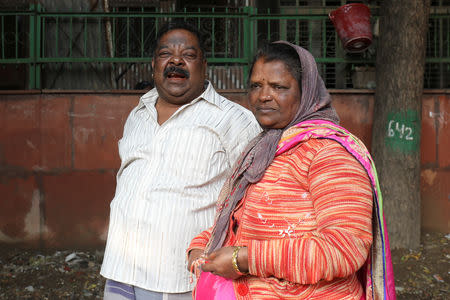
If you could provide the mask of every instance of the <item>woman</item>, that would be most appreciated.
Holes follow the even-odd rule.
[[[343,128],[337,125],[338,119],[312,55],[304,49],[286,42],[277,42],[266,46],[258,51],[251,69],[249,97],[250,108],[264,130],[247,148],[223,188],[219,199],[214,226],[194,238],[188,250],[189,265],[193,271],[200,266],[202,271],[195,290],[197,299],[395,299],[395,294],[389,248],[377,188],[375,171],[370,156],[362,143]]]

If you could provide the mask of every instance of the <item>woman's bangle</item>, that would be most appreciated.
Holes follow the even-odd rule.
[[[243,247],[239,246],[237,247],[236,247],[232,254],[232,262],[233,268],[238,275],[243,276],[248,274],[249,273],[244,273],[240,271],[237,262],[237,258],[239,250]]]

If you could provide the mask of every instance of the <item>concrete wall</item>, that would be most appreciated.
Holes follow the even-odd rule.
[[[84,91],[61,91],[40,91],[0,92],[0,244],[13,244],[28,247],[64,248],[69,247],[103,247],[106,237],[110,202],[115,192],[115,175],[120,163],[117,150],[117,141],[121,138],[123,125],[130,110],[137,104],[141,91],[98,92]],[[450,136],[449,132],[450,90],[426,91],[423,98],[422,133],[421,147],[422,155],[422,228],[449,232],[450,172]],[[341,118],[341,124],[361,138],[370,149],[374,94],[369,90],[330,90],[334,100],[334,104]],[[246,107],[245,95],[240,91],[222,91],[224,95]]]

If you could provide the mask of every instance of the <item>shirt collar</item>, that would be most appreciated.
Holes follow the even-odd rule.
[[[220,96],[215,90],[210,81],[206,80],[204,84],[207,84],[206,88],[201,95],[194,99],[188,104],[193,104],[201,100],[204,100],[222,109],[222,104],[220,100]],[[152,105],[154,106],[158,97],[158,91],[154,88],[148,92],[141,97],[138,107],[140,108],[146,105]]]

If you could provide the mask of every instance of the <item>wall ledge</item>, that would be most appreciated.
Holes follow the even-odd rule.
[[[15,95],[38,94],[122,94],[141,95],[149,91],[147,90],[66,90],[46,89],[38,90],[0,90],[0,95]],[[375,94],[375,89],[328,89],[330,94]],[[450,89],[424,89],[422,94],[450,94]],[[217,91],[220,93],[235,94],[240,94],[248,92],[244,89],[218,89]]]

